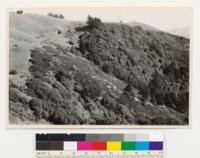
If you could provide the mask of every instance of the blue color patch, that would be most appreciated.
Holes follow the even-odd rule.
[[[149,150],[149,142],[136,142],[135,145],[135,150]]]

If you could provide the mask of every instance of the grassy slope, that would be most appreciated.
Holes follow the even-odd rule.
[[[47,41],[56,41],[60,43],[65,44],[66,40],[63,36],[59,36],[57,33],[58,30],[65,31],[69,29],[70,28],[74,28],[75,23],[73,22],[68,21],[50,17],[34,14],[23,14],[21,15],[15,14],[9,16],[9,29],[10,51],[10,69],[15,69],[19,72],[25,74],[23,73],[28,73],[28,67],[31,65],[27,62],[30,57],[30,49],[40,45],[42,42]],[[17,46],[14,45],[16,44]]]

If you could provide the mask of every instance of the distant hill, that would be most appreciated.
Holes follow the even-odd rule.
[[[159,29],[150,25],[149,25],[139,22],[134,21],[132,22],[125,23],[128,25],[132,27],[139,26],[143,28],[144,30],[148,30],[153,31],[151,30],[156,31],[161,31]]]
[[[187,27],[177,28],[172,29],[165,31],[167,32],[175,35],[182,36],[189,39],[190,37],[190,28],[188,25]]]

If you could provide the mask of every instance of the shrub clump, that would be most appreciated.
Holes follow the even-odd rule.
[[[14,75],[18,74],[17,73],[17,70],[16,70],[13,69],[9,71],[9,74]]]

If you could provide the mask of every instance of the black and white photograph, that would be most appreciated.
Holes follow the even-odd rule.
[[[7,11],[8,17],[8,27],[9,85],[8,118],[9,125],[40,125],[45,127],[45,125],[65,125],[63,126],[75,125],[79,127],[95,127],[98,125],[102,125],[106,127],[118,127],[123,126],[127,127],[178,126],[190,126],[190,86],[189,82],[190,78],[190,63],[192,27],[192,9],[188,7],[96,7],[69,7],[67,8],[9,8]]]

